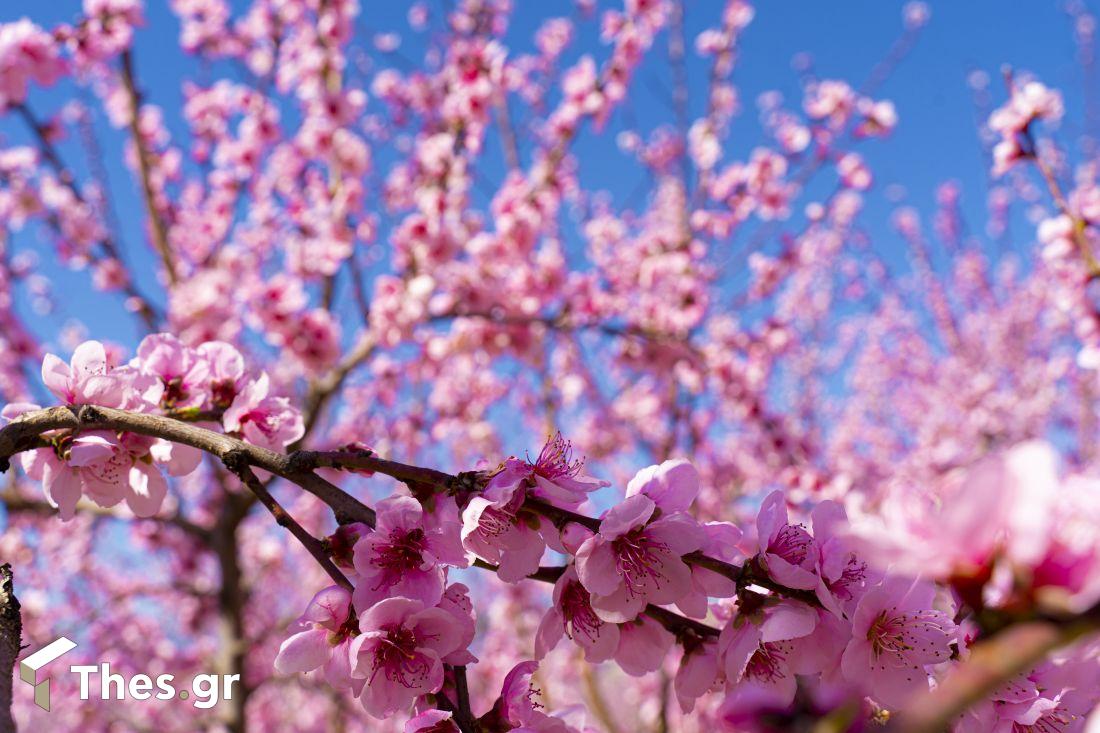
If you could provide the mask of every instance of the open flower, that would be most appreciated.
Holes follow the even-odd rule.
[[[243,385],[245,370],[244,360],[240,352],[233,345],[220,341],[209,341],[199,345],[196,350],[207,363],[209,383],[210,400],[213,407],[224,409],[230,406]]]
[[[583,474],[583,460],[572,458],[572,445],[558,433],[546,443],[534,463],[516,458],[509,458],[502,469],[491,477],[485,488],[485,494],[491,498],[494,494],[511,495],[521,488],[526,494],[563,508],[576,509],[586,500],[588,493],[610,484]]]
[[[817,626],[817,614],[809,607],[799,603],[783,601],[759,613],[737,615],[719,636],[718,652],[722,660],[727,681],[738,694],[769,698],[780,706],[788,705],[793,701],[797,687],[795,675],[801,670],[796,659],[796,641],[810,635]]]
[[[209,363],[199,353],[185,345],[171,334],[162,333],[146,336],[139,345],[136,358],[130,364],[144,373],[157,377],[163,386],[160,402],[166,409],[199,408],[206,402],[209,377]]]
[[[443,609],[427,607],[421,602],[407,598],[396,597],[380,601],[362,613],[359,620],[361,635],[355,638],[350,649],[353,677],[366,681],[360,697],[364,709],[371,715],[381,719],[410,706],[417,697],[438,691],[444,682],[443,658],[456,650],[460,644],[460,633],[452,615]]]
[[[571,564],[556,582],[553,593],[553,603],[543,617],[536,634],[535,649],[537,658],[541,659],[556,646],[564,633],[584,650],[585,660],[591,663],[598,663],[611,658],[619,648],[620,632],[617,624],[607,622],[600,618],[592,607],[589,593],[580,582],[575,567]]]
[[[857,605],[852,621],[852,637],[843,654],[842,669],[844,676],[852,683],[868,685],[871,696],[885,706],[899,706],[916,692],[928,689],[929,677],[928,667],[950,659],[957,629],[947,614],[933,608],[935,590],[931,584],[891,577],[866,593]]]
[[[164,441],[130,433],[119,434],[106,431],[88,431],[74,437],[66,432],[54,435],[51,446],[21,453],[18,458],[28,476],[41,482],[48,502],[57,508],[63,520],[72,519],[81,496],[86,496],[102,507],[112,507],[125,500],[132,512],[139,517],[153,516],[160,508],[167,493],[167,483],[158,466],[163,466],[172,476],[183,476],[195,469],[201,456],[199,452],[184,446],[170,446]],[[6,406],[0,416],[10,420],[25,412],[41,409],[36,405],[21,403]]]
[[[672,604],[691,590],[691,573],[682,556],[700,548],[704,540],[703,533],[693,519],[681,514],[663,516],[650,523],[656,507],[652,499],[642,494],[635,494],[608,511],[601,522],[599,532],[582,543],[576,554],[577,572],[582,584],[591,594],[592,605],[598,615],[606,621],[622,622],[634,619],[649,603]]]
[[[280,451],[304,435],[304,423],[300,412],[292,406],[286,398],[271,395],[270,378],[263,372],[258,378],[248,383],[234,399],[222,417],[223,427],[228,433],[238,433],[248,442],[271,450]]]
[[[757,517],[757,529],[759,548],[758,559],[773,579],[786,586],[799,589],[815,589],[819,583],[816,573],[817,553],[813,537],[802,525],[789,524],[785,497],[782,491],[775,491],[765,498]]]
[[[275,669],[283,674],[309,672],[323,667],[324,679],[331,685],[339,689],[348,689],[358,696],[364,681],[352,678],[350,651],[352,641],[358,631],[357,621],[351,613],[351,593],[338,586],[331,586],[318,592],[310,602],[305,612],[292,626],[297,631],[282,643],[274,662]]]
[[[546,544],[538,529],[538,518],[532,515],[519,516],[524,497],[523,492],[515,492],[494,501],[484,496],[477,496],[470,500],[462,514],[463,524],[461,537],[464,548],[481,558],[499,566],[497,574],[502,581],[513,583],[528,577],[538,569]]]
[[[843,507],[832,501],[823,501],[816,506],[811,515],[815,544],[818,551],[818,581],[816,594],[823,606],[841,618],[848,616],[867,587],[873,583],[872,576],[876,575],[855,551],[853,542],[845,535],[844,529],[847,525],[847,518]]]
[[[42,366],[42,379],[47,388],[67,405],[91,404],[109,407],[121,407],[125,399],[125,382],[112,372],[103,343],[96,341],[86,341],[76,348],[68,365],[51,352],[45,355]]]
[[[357,608],[364,609],[383,599],[398,596],[417,600],[429,606],[437,605],[442,598],[446,579],[445,566],[464,567],[468,564],[464,553],[457,540],[456,528],[448,527],[447,522],[437,525],[428,520],[419,502],[411,497],[395,496],[380,502],[376,509],[377,522],[375,531],[364,536],[355,544],[353,560],[357,575],[353,601]]]

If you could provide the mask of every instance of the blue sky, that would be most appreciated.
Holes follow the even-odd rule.
[[[1040,0],[931,2],[932,18],[912,53],[878,91],[877,96],[895,101],[901,122],[892,137],[861,148],[878,178],[868,198],[864,224],[877,250],[892,258],[901,249],[887,222],[897,204],[882,194],[891,183],[904,186],[904,203],[930,212],[936,185],[951,178],[961,184],[970,227],[980,229],[988,184],[987,165],[978,139],[974,103],[965,79],[972,70],[984,70],[994,78],[994,100],[1004,97],[998,71],[1004,62],[1031,72],[1066,94],[1068,112],[1059,136],[1070,142],[1080,133],[1085,82],[1077,62],[1070,21],[1060,3]],[[774,89],[783,93],[789,106],[797,107],[802,93],[790,60],[801,51],[811,54],[818,77],[844,78],[858,86],[900,33],[902,3],[883,0],[812,1],[808,0],[770,0],[758,3],[756,17],[742,38],[740,61],[734,76],[745,108],[727,145],[727,155],[743,160],[760,140],[754,101],[761,92]],[[186,139],[178,113],[183,79],[196,77],[197,63],[177,49],[178,23],[163,0],[147,2],[148,26],[139,32],[135,51],[140,81],[150,100],[163,107],[178,142]],[[55,338],[59,325],[75,317],[87,323],[90,336],[134,344],[135,328],[114,297],[92,292],[85,273],[66,273],[48,262],[43,269],[55,282],[62,310],[47,318],[32,317],[28,301],[23,309],[35,329],[48,340]],[[143,215],[136,185],[121,165],[121,137],[100,122],[99,127],[127,253],[151,292],[158,290],[147,281],[153,264],[140,224]],[[586,133],[576,144],[582,183],[590,189],[606,189],[621,206],[637,184],[637,169],[603,137]],[[625,108],[611,122],[612,135],[630,120],[644,136],[658,124],[673,121],[663,97],[670,87],[661,38],[661,48],[640,70]],[[408,31],[404,3],[362,0],[361,31],[396,31],[403,35],[402,55],[417,62],[424,56],[425,36]],[[570,0],[515,0],[516,10],[505,44],[516,52],[530,50],[533,31],[545,17],[576,15]],[[74,18],[80,5],[76,0],[4,0],[0,21],[27,16],[45,26]],[[715,22],[723,3],[718,0],[687,1],[688,43],[700,29]],[[32,92],[30,103],[41,114],[54,111],[75,92],[68,84]],[[689,75],[693,114],[702,111],[707,66],[689,50]],[[566,57],[572,60],[581,50],[601,58],[607,51],[596,39],[596,23],[588,22]],[[9,115],[0,120],[0,140],[9,145],[28,139],[19,119]],[[483,177],[495,187],[503,170],[498,143],[491,141]],[[35,247],[48,261],[50,250],[32,229],[17,236],[18,247]],[[62,149],[78,171],[85,171],[80,146],[69,142]],[[383,175],[395,158],[380,146],[376,151],[377,168]],[[1018,226],[1016,247],[1027,248],[1033,234]],[[235,74],[216,65],[206,78]],[[375,53],[374,69],[390,65]]]

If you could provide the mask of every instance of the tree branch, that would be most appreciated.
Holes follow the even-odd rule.
[[[107,429],[151,436],[195,447],[219,458],[234,472],[252,465],[288,480],[314,495],[331,508],[341,522],[360,521],[374,527],[375,512],[341,489],[315,474],[313,470],[320,467],[368,470],[390,476],[409,485],[416,492],[449,493],[476,492],[484,475],[474,472],[453,475],[433,469],[408,465],[380,458],[368,451],[297,451],[290,454],[280,454],[210,430],[172,418],[89,405],[54,407],[27,413],[0,429],[0,471],[8,468],[8,459],[18,452],[42,447],[42,434],[55,430]],[[756,572],[752,563],[742,567],[696,553],[684,557],[685,562],[720,573],[736,581],[741,588],[758,585],[813,605],[818,604],[812,593],[783,587]],[[718,629],[650,604],[644,612],[676,635],[717,636]],[[525,508],[550,520],[559,526],[571,521],[598,531],[599,520],[556,507],[536,499],[527,499]],[[279,520],[280,512],[290,521],[289,517],[267,492],[266,487],[253,476],[248,486]],[[554,583],[564,568],[540,568],[531,579]],[[310,549],[308,541],[289,524],[284,524]],[[488,563],[474,562],[475,566],[496,571],[496,567]]]
[[[13,574],[9,564],[2,564],[0,568],[0,733],[14,733],[17,729],[11,712],[14,668],[21,649],[21,637],[22,629],[20,605],[13,588]]]
[[[226,458],[226,467],[238,476],[245,485],[249,488],[271,513],[279,525],[286,528],[306,549],[337,585],[351,591],[353,586],[346,576],[335,566],[322,542],[308,532],[275,500],[266,487],[246,464],[234,465],[232,459]]]
[[[151,178],[152,165],[149,152],[144,144],[140,127],[140,111],[141,101],[134,76],[131,50],[127,49],[121,53],[121,80],[129,102],[130,112],[129,126],[137,158],[141,187],[146,209],[149,216],[154,245],[164,265],[170,284],[174,285],[179,281],[168,238],[167,227],[158,208]]]
[[[46,134],[45,127],[25,102],[14,107],[34,135],[38,143],[38,148],[44,158],[57,175],[58,179],[81,204],[89,205],[84,195],[76,185],[72,173],[64,164],[57,149]],[[155,329],[160,316],[147,297],[138,290],[118,245],[110,235],[106,235],[97,242],[103,254],[91,253],[96,261],[114,260],[127,268],[127,279],[120,289],[137,304],[137,314],[142,320],[147,330],[151,332]],[[51,221],[51,225],[60,232],[60,221]]]

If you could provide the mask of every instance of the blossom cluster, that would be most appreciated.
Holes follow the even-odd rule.
[[[1045,522],[1059,521],[1049,506],[1037,507],[1029,497],[1053,497],[1058,483],[1048,474],[1050,447],[1023,445],[1000,459],[1007,468],[977,467],[966,473],[965,507],[953,507],[952,516],[917,519],[927,553],[897,554],[907,562],[887,562],[889,546],[912,548],[918,539],[898,531],[913,515],[899,514],[879,538],[860,533],[837,502],[819,502],[809,514],[809,526],[791,521],[784,492],[768,494],[759,508],[753,533],[726,522],[700,522],[689,515],[701,478],[689,462],[673,460],[641,470],[628,484],[625,499],[603,513],[595,530],[575,520],[548,521],[545,506],[572,511],[604,483],[586,476],[558,435],[533,463],[513,457],[496,469],[460,512],[452,497],[435,496],[429,512],[413,497],[396,496],[379,503],[377,527],[357,526],[351,565],[354,592],[331,586],[316,597],[298,623],[301,630],[284,642],[275,665],[283,672],[323,669],[327,681],[360,697],[366,711],[380,718],[413,707],[412,731],[429,722],[444,731],[451,715],[432,706],[435,694],[454,695],[446,666],[471,664],[474,623],[466,586],[447,582],[448,573],[476,558],[494,565],[499,580],[513,584],[535,575],[547,547],[566,559],[535,637],[535,658],[542,659],[567,636],[592,664],[613,660],[627,675],[644,676],[663,668],[674,646],[681,646],[674,687],[681,707],[689,712],[701,696],[723,690],[722,713],[731,721],[793,706],[799,688],[829,700],[866,700],[881,709],[900,710],[948,676],[982,634],[978,615],[989,606],[973,599],[974,588],[1007,604],[1001,584],[1022,571],[992,574],[992,556],[1012,557],[1010,546],[1044,538],[1049,548],[1035,557],[1030,572],[1047,596],[1057,591],[1075,598],[1078,610],[1100,599],[1100,569],[1093,522],[1083,515],[1065,540],[1053,541]],[[1091,652],[1037,666],[1011,693],[1000,690],[957,722],[957,731],[1081,719],[1097,701],[1079,683],[1100,673]],[[976,487],[1005,486],[1004,473],[1015,469],[1008,479],[1018,492],[1005,512],[1043,526],[1030,531],[983,512],[990,499]],[[541,719],[492,730],[572,730],[556,719]],[[701,558],[744,564],[735,577]],[[685,623],[673,623],[652,609],[677,609]],[[945,547],[966,557],[953,564],[950,557],[929,558]],[[1020,588],[1032,604],[1043,597],[1034,585]],[[692,619],[720,621],[722,627],[692,627]],[[1097,504],[1090,496],[1067,491],[1084,503]],[[1065,505],[1066,521],[1079,504]],[[990,529],[978,533],[979,515]]]
[[[280,451],[303,435],[302,417],[286,398],[274,395],[267,373],[247,374],[243,356],[235,347],[223,342],[207,342],[191,349],[169,334],[154,334],[143,339],[134,358],[123,364],[115,363],[116,355],[98,341],[86,341],[76,348],[68,365],[54,354],[47,354],[42,363],[42,383],[66,406],[94,405],[148,414],[165,414],[219,421],[225,432],[266,448]],[[107,509],[124,501],[136,516],[147,517],[158,513],[168,493],[166,476],[185,476],[197,468],[202,457],[198,448],[124,431],[88,430],[77,432],[62,429],[48,436],[49,445],[19,455],[26,473],[41,483],[47,499],[64,519],[72,519],[82,496]],[[9,421],[41,407],[27,402],[5,405],[2,416]]]

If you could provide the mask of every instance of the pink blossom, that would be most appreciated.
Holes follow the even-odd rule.
[[[675,637],[657,621],[643,614],[632,621],[621,624],[619,628],[619,644],[614,656],[615,661],[623,671],[632,676],[641,677],[657,670],[663,665],[664,660],[675,643]]]
[[[0,24],[0,110],[21,103],[26,99],[29,82],[33,81],[40,86],[52,86],[64,73],[65,65],[60,57],[58,45],[51,35],[27,18],[23,18],[18,21]]]
[[[168,409],[179,409],[193,407],[201,407],[206,400],[206,389],[209,378],[209,364],[198,353],[182,344],[177,338],[169,334],[155,334],[146,337],[139,345],[134,365],[144,373],[156,376],[163,383],[162,406]]]
[[[837,80],[823,80],[811,86],[807,93],[804,103],[804,108],[807,114],[814,119],[825,120],[832,129],[840,129],[847,121],[856,103],[856,95],[847,83]]]
[[[109,407],[120,407],[125,399],[125,382],[113,373],[103,345],[96,341],[86,341],[75,349],[69,365],[53,354],[46,354],[42,366],[42,381],[58,398],[71,405],[96,404]]]
[[[633,619],[648,603],[663,604],[674,603],[691,589],[691,571],[681,557],[701,547],[704,538],[702,531],[694,520],[682,514],[663,515],[651,523],[656,506],[650,498],[640,493],[626,499],[606,513],[601,522],[599,533],[583,542],[576,554],[577,571],[582,584],[591,594],[592,606],[600,617],[608,621],[621,622]]]
[[[596,663],[608,660],[617,652],[620,638],[619,625],[602,620],[592,607],[589,594],[578,578],[575,566],[570,565],[555,583],[551,605],[540,622],[535,639],[535,657],[541,659],[556,646],[564,634],[583,649],[586,662]]]
[[[982,592],[982,584],[999,569],[1016,584],[1042,586],[1047,597],[1061,596],[1060,602],[1085,607],[1100,594],[1093,571],[1099,557],[1091,549],[1095,536],[1089,520],[1095,514],[1090,504],[1097,491],[1093,481],[1074,476],[1064,479],[1059,476],[1057,453],[1050,444],[1032,440],[988,455],[973,465],[949,474],[923,495],[916,492],[898,493],[885,502],[877,517],[859,517],[853,533],[868,548],[864,556],[911,575],[923,572],[932,578],[959,583],[976,582],[978,594],[966,600],[977,605],[1003,602],[1014,589],[993,584]]]
[[[241,388],[245,373],[244,359],[236,347],[222,341],[208,341],[199,345],[196,350],[206,362],[210,384],[210,399],[213,406],[222,409],[230,407]]]
[[[771,577],[778,582],[791,588],[814,589],[819,584],[816,573],[817,549],[813,538],[802,525],[789,524],[785,496],[780,490],[772,493],[765,499],[757,516],[757,530],[759,549],[758,558]]]
[[[956,635],[956,627],[947,614],[933,608],[934,586],[924,582],[916,582],[902,578],[889,578],[867,592],[859,602],[852,618],[852,638],[843,653],[842,665],[843,675],[852,683],[865,685],[871,696],[886,706],[900,706],[916,692],[929,689],[929,667],[950,660]]]
[[[676,605],[685,615],[697,618],[704,618],[708,611],[708,599],[713,598],[728,598],[735,595],[737,587],[735,581],[726,575],[698,565],[691,565],[692,586],[691,591],[677,600]],[[741,555],[737,546],[742,538],[741,530],[729,522],[707,522],[700,525],[704,537],[703,543],[699,549],[707,557],[726,562],[732,562]]]
[[[534,517],[519,514],[524,497],[521,491],[503,503],[499,501],[495,502],[483,496],[477,496],[470,500],[463,512],[462,544],[465,549],[487,561],[499,565],[498,576],[502,581],[513,583],[519,581],[536,572],[545,550],[545,542],[537,529],[531,527],[532,520],[538,522]]]
[[[1011,95],[1008,101],[990,115],[988,123],[990,129],[1000,135],[1001,139],[994,148],[994,161],[993,172],[995,176],[1003,175],[1016,161],[1035,155],[1034,142],[1031,138],[1030,127],[1033,122],[1040,119],[1055,123],[1061,119],[1064,109],[1061,93],[1049,89],[1037,81],[1030,80],[1011,84]]]
[[[863,118],[854,130],[854,134],[861,137],[884,136],[888,135],[895,127],[898,119],[895,107],[892,102],[886,100],[877,102],[867,98],[861,98],[857,103],[857,110]]]
[[[504,681],[501,694],[490,711],[481,719],[487,730],[508,730],[525,733],[577,733],[577,731],[558,718],[547,715],[541,711],[542,705],[536,702],[534,698],[539,692],[532,684],[532,677],[539,667],[538,662],[527,661],[516,664],[507,674]]]
[[[697,471],[691,463],[682,459],[675,459],[642,469],[627,484],[626,497],[642,494],[650,498],[659,510],[665,513],[685,512],[690,508],[699,491],[700,479]]]
[[[305,431],[301,413],[291,405],[286,398],[271,395],[270,378],[264,373],[246,384],[222,416],[222,423],[227,432],[238,433],[248,442],[273,450],[281,450],[302,437]]]
[[[323,667],[324,679],[331,685],[339,689],[349,689],[357,696],[365,682],[361,679],[353,679],[351,675],[351,644],[358,631],[351,606],[351,593],[338,586],[330,586],[318,592],[310,602],[305,612],[291,627],[297,632],[283,641],[274,662],[275,669],[282,674],[309,672]]]
[[[460,631],[456,628],[452,615],[442,609],[426,606],[419,601],[400,597],[391,597],[374,604],[361,614],[359,620],[360,633],[351,644],[352,677],[366,681],[360,697],[365,711],[377,718],[384,718],[410,706],[417,697],[437,691],[442,687],[444,676],[442,658],[456,650],[460,642]]]
[[[426,517],[419,502],[408,496],[394,496],[379,503],[376,508],[376,530],[359,539],[354,548],[354,564],[357,574],[354,595],[355,607],[365,609],[385,598],[402,595],[430,606],[438,604],[443,596],[446,576],[445,566],[466,567],[467,561],[458,540],[456,528],[447,522],[436,524]]]
[[[504,497],[521,488],[530,496],[547,501],[559,507],[575,509],[586,500],[588,493],[610,484],[583,474],[583,459],[572,459],[572,445],[558,433],[545,444],[534,463],[510,457],[501,470],[491,477],[485,488],[486,495]]]
[[[452,615],[454,626],[459,632],[458,642],[455,650],[443,658],[444,663],[452,665],[465,665],[474,663],[479,660],[467,649],[475,638],[476,629],[475,612],[473,604],[469,596],[469,588],[461,583],[451,583],[445,590],[438,607]]]
[[[101,507],[112,507],[125,500],[131,511],[138,517],[150,517],[158,512],[167,494],[167,481],[152,461],[163,460],[171,475],[184,475],[195,468],[198,456],[196,451],[152,450],[163,445],[154,439],[129,433],[118,434],[100,431],[87,431],[74,438],[57,438],[54,447],[39,449],[21,454],[20,460],[29,477],[42,482],[47,501],[58,508],[62,520],[73,518],[79,498],[86,496]]]
[[[782,601],[759,615],[739,614],[721,631],[718,647],[727,682],[743,694],[749,689],[754,695],[765,695],[780,705],[788,705],[793,701],[796,690],[796,673],[803,670],[799,665],[797,640],[809,636],[817,626],[817,615],[811,608],[794,602]]]
[[[674,682],[674,689],[681,708],[685,713],[693,711],[696,700],[712,690],[723,674],[719,660],[718,642],[714,640],[696,641],[693,645],[686,645]]]
[[[403,733],[459,733],[460,729],[453,721],[453,713],[442,710],[432,709],[418,714],[406,722]]]
[[[849,617],[864,590],[874,584],[875,575],[866,562],[857,555],[855,543],[847,536],[847,516],[842,506],[832,501],[825,501],[818,504],[811,514],[815,544],[818,551],[817,568],[818,582],[815,592],[823,605],[839,617]]]

